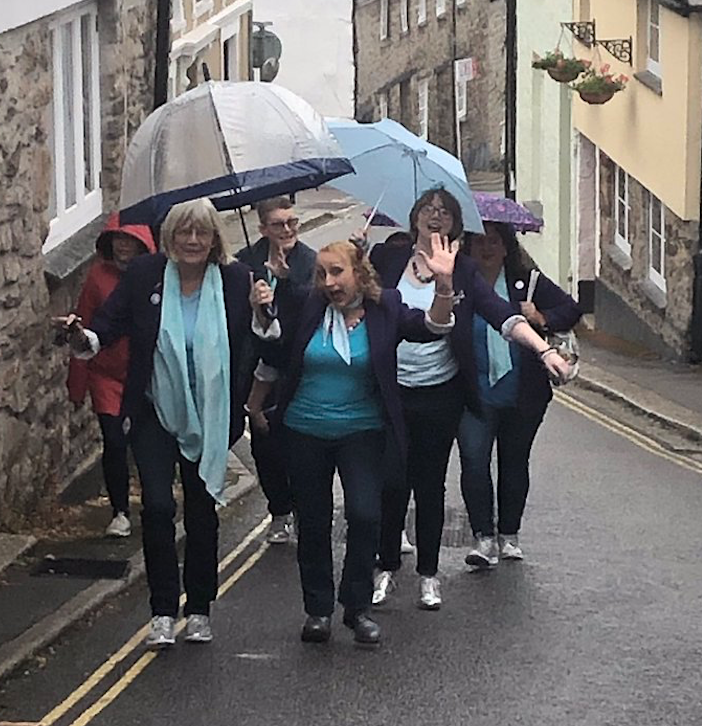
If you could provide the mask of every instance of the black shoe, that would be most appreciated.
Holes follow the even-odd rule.
[[[369,617],[364,611],[353,613],[345,613],[343,619],[343,624],[354,631],[354,640],[358,643],[368,645],[377,645],[380,641],[381,630],[379,625]]]
[[[306,642],[322,643],[329,641],[331,634],[331,618],[327,616],[308,616],[303,626],[301,633],[301,641]]]

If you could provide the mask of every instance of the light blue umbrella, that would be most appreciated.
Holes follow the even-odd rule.
[[[420,138],[395,121],[388,119],[364,125],[354,121],[327,119],[327,127],[339,142],[343,156],[349,159],[357,173],[337,178],[327,183],[334,187],[377,209],[394,220],[406,224],[413,204],[422,193],[432,188],[442,188],[451,193],[458,201],[462,210],[464,229],[475,233],[484,233],[481,218],[471,192],[462,163],[448,152]]]

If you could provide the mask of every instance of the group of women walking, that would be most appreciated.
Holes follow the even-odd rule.
[[[143,539],[153,615],[147,645],[158,648],[173,644],[180,586],[173,527],[175,508],[172,489],[177,462],[184,488],[187,541],[184,568],[186,640],[205,643],[213,638],[208,609],[216,596],[217,502],[222,493],[228,449],[242,432],[245,401],[252,419],[274,386],[277,402],[266,418],[279,434],[278,454],[285,463],[296,518],[298,559],[306,617],[300,634],[304,642],[328,641],[336,599],[344,608],[343,621],[359,644],[377,645],[381,629],[371,616],[371,605],[381,605],[393,591],[410,495],[415,498],[418,606],[435,611],[442,603],[438,570],[444,511],[445,477],[452,444],[458,437],[462,468],[461,485],[475,538],[466,560],[472,568],[492,567],[502,557],[522,557],[518,534],[529,483],[529,451],[550,396],[550,380],[566,380],[570,365],[543,339],[544,330],[571,328],[580,315],[573,299],[541,275],[532,301],[526,303],[526,273],[513,232],[503,226],[486,226],[486,235],[465,239],[459,204],[444,190],[431,190],[418,199],[410,214],[410,235],[375,247],[369,260],[362,247],[349,241],[329,243],[318,254],[311,288],[297,285],[281,300],[271,275],[255,281],[245,264],[234,262],[212,205],[206,199],[174,206],[161,228],[161,252],[133,260],[114,291],[85,328],[74,314],[60,320],[77,355],[87,359],[125,335],[131,349],[122,412],[141,479]],[[334,471],[342,481],[347,532],[346,551],[338,594],[334,585],[331,539]],[[250,393],[247,376],[240,374],[243,344],[255,334],[259,359]],[[494,440],[498,440],[498,518],[495,530],[490,458]],[[267,269],[285,278],[287,264],[271,259]]]

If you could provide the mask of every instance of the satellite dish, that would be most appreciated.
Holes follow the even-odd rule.
[[[272,57],[265,60],[260,71],[260,80],[264,82],[270,82],[274,80],[279,71],[280,64],[277,58]]]

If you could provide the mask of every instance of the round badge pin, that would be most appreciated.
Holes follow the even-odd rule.
[[[515,283],[515,287],[516,289],[521,290],[524,288],[525,284],[522,280],[517,280]]]
[[[158,305],[159,304],[161,300],[161,296],[157,293],[153,293],[150,298],[150,302],[154,305]]]

